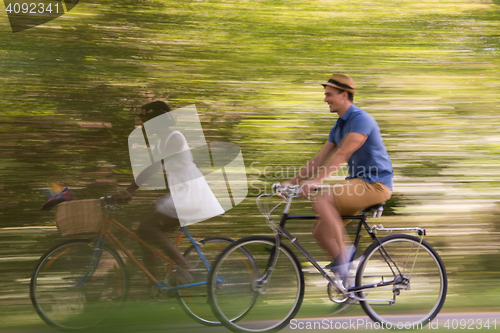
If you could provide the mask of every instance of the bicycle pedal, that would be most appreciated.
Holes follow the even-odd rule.
[[[158,294],[153,296],[156,301],[161,302],[167,302],[172,297],[167,293],[158,293]]]
[[[345,313],[351,311],[354,307],[355,304],[356,306],[357,301],[351,298],[348,298],[344,303],[336,304],[335,308],[334,309],[330,314],[331,315],[337,314],[342,312]]]

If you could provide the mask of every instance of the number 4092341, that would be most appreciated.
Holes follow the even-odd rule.
[[[47,4],[41,3],[31,3],[23,2],[19,3],[18,2],[14,3],[9,3],[6,8],[6,12],[10,13],[19,14],[21,13],[26,14],[45,14],[55,12],[53,13],[57,14],[63,11],[63,9],[59,7],[59,3],[55,3],[53,7],[51,2]]]
[[[452,319],[454,320],[448,319],[443,326],[444,328],[451,329],[466,329],[470,330],[477,329],[497,329],[496,323],[496,319],[492,320],[488,319],[487,320],[479,319]]]

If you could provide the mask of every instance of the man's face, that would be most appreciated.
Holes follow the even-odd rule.
[[[329,106],[331,114],[332,113],[337,112],[344,106],[346,98],[347,98],[347,92],[334,88],[330,86],[325,86],[325,95],[324,102],[326,102]]]

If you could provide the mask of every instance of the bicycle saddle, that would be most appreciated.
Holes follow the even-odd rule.
[[[380,203],[379,203],[364,209],[363,212],[364,213],[371,213],[373,217],[380,217],[382,214],[383,210],[383,206],[384,206],[386,202],[385,201]]]

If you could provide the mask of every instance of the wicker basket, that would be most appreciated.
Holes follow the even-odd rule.
[[[98,232],[102,219],[102,210],[99,199],[90,199],[86,200],[77,200],[64,202],[57,205],[56,222],[57,227],[62,236],[70,236],[84,234],[90,234]]]

